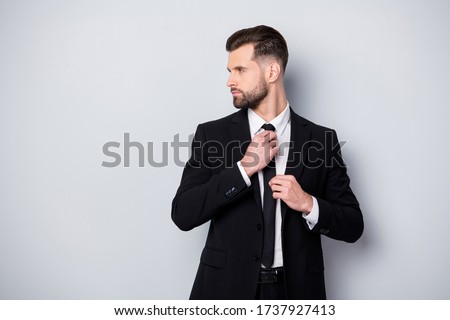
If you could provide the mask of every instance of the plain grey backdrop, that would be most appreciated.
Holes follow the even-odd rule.
[[[227,79],[225,41],[235,30],[260,24],[272,25],[286,37],[290,51],[286,83],[289,100],[296,112],[317,123],[336,129],[341,140],[348,141],[342,149],[354,190],[360,201],[366,224],[365,233],[358,243],[351,245],[324,238],[327,290],[329,299],[450,299],[450,211],[450,156],[448,123],[450,114],[450,1],[359,1],[353,0],[253,1],[100,1],[10,1],[0,0],[0,299],[186,299],[190,291],[207,231],[207,224],[187,233],[178,230],[170,219],[171,202],[183,173],[170,144],[176,137],[185,142],[199,123],[225,116],[235,111],[229,91],[225,84]],[[138,148],[130,148],[130,167],[124,167],[124,136],[145,146],[145,166],[139,167]],[[121,155],[121,165],[110,168],[101,165],[114,159],[104,154],[103,145],[108,142],[119,142],[121,147],[109,149]],[[156,162],[167,156],[167,165],[160,167],[149,165],[147,151]],[[186,162],[188,152],[185,146],[180,153],[181,160]]]

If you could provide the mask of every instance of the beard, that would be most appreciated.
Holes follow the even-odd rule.
[[[268,89],[263,79],[261,79],[256,87],[252,90],[248,92],[244,92],[237,89],[232,89],[241,92],[241,97],[233,97],[233,104],[236,108],[241,109],[248,109],[246,108],[254,109],[258,107],[260,103],[264,100],[268,93]]]

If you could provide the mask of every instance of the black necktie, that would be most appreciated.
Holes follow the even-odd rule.
[[[274,253],[275,231],[275,220],[276,200],[273,198],[271,189],[268,183],[276,174],[275,164],[274,157],[269,164],[263,170],[264,181],[263,204],[264,229],[263,252],[262,259],[262,263],[266,268],[270,268],[273,263]],[[275,127],[271,124],[265,124],[261,127],[266,130],[275,131]]]

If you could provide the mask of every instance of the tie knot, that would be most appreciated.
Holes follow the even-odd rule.
[[[269,123],[267,123],[263,125],[262,126],[261,128],[265,130],[274,131],[275,131],[275,127],[271,124]]]

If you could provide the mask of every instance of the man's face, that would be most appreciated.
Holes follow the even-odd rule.
[[[229,53],[227,70],[231,73],[226,85],[231,88],[230,89],[233,96],[233,103],[236,108],[249,108],[253,109],[259,106],[259,105],[267,95],[268,89],[262,70],[256,61],[252,60],[253,54],[253,44],[247,44]]]

